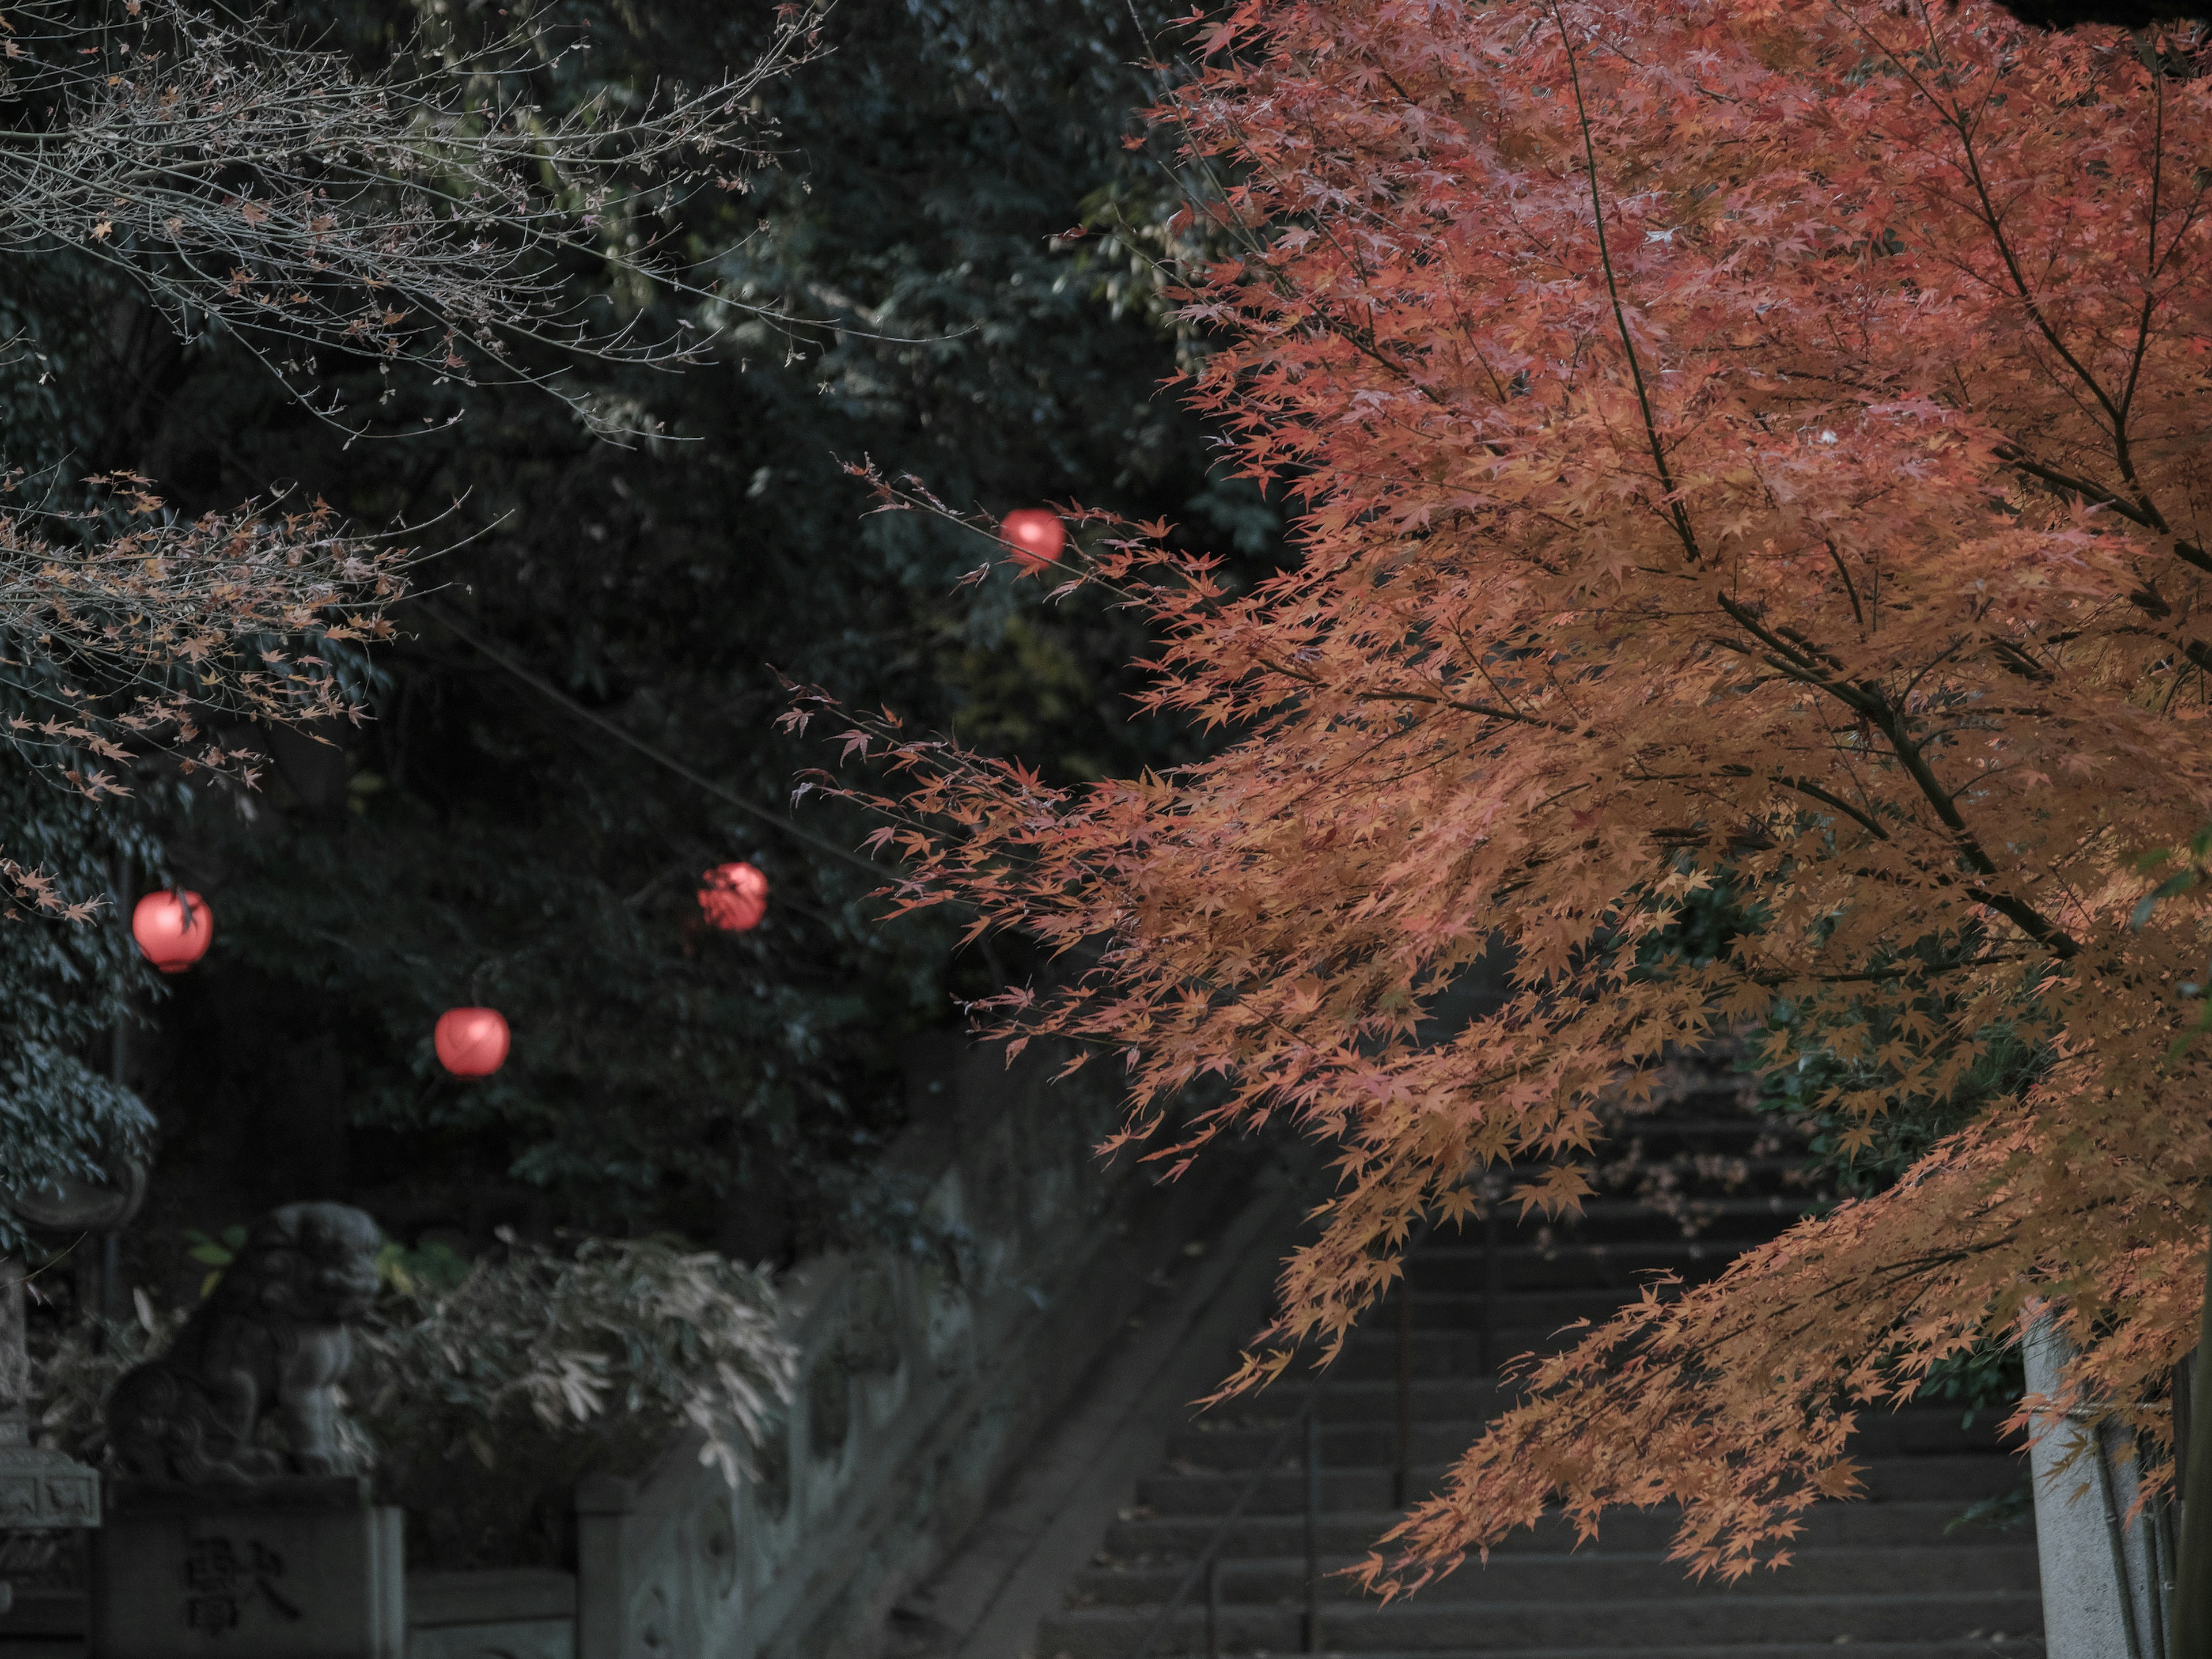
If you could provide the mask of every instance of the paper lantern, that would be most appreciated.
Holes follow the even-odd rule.
[[[734,861],[708,871],[696,896],[709,924],[722,931],[744,932],[757,927],[763,917],[770,887],[763,872],[749,863]]]
[[[1016,563],[1027,572],[1038,573],[1059,559],[1067,538],[1061,520],[1054,514],[1041,509],[1024,508],[1008,514],[1002,523],[1002,534]]]
[[[485,1007],[454,1007],[442,1014],[434,1028],[434,1044],[438,1059],[448,1072],[463,1078],[482,1078],[496,1071],[508,1054],[511,1034],[507,1022],[497,1011]]]
[[[147,893],[134,907],[131,933],[145,957],[164,974],[180,973],[205,954],[212,938],[212,914],[198,893],[164,890]]]

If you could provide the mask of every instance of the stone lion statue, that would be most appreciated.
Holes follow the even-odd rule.
[[[106,1407],[110,1451],[121,1474],[141,1479],[198,1485],[253,1483],[279,1474],[332,1475],[356,1473],[356,1461],[338,1442],[335,1390],[353,1358],[347,1323],[366,1313],[379,1286],[376,1257],[384,1240],[371,1217],[349,1206],[310,1201],[282,1206],[253,1223],[243,1249],[165,1353],[126,1372],[111,1395]],[[264,1415],[274,1415],[288,1449],[283,1453],[258,1443],[258,1429]]]

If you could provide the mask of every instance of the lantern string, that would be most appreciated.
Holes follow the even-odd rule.
[[[605,732],[706,792],[828,855],[863,870],[878,879],[900,873],[897,865],[884,866],[803,829],[786,818],[719,784],[659,748],[570,698],[556,686],[453,619],[440,608],[423,601],[424,609],[443,627],[510,673],[579,718]]]

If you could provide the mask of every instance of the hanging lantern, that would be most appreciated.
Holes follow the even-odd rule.
[[[482,1078],[496,1071],[509,1054],[510,1033],[507,1023],[497,1011],[485,1007],[454,1007],[441,1016],[434,1029],[434,1044],[439,1061],[453,1074],[465,1078]]]
[[[1026,573],[1036,574],[1058,560],[1066,543],[1066,528],[1058,515],[1042,509],[1025,508],[1009,513],[1002,522],[1002,537],[1009,547],[1015,562]]]
[[[768,879],[758,868],[747,862],[732,862],[708,871],[696,897],[709,923],[720,931],[746,932],[758,925],[764,916],[769,890]]]
[[[179,974],[205,954],[212,938],[212,913],[198,892],[164,890],[146,893],[135,905],[132,919],[132,934],[145,957],[164,974]]]

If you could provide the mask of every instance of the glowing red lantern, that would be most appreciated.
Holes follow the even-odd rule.
[[[507,1023],[497,1011],[486,1007],[454,1007],[442,1014],[434,1028],[434,1044],[438,1059],[448,1072],[463,1078],[482,1078],[496,1071],[509,1054],[510,1033]]]
[[[1057,514],[1041,509],[1025,508],[1009,513],[1002,522],[1002,537],[1009,547],[1015,562],[1027,573],[1037,573],[1058,560],[1067,539],[1064,525]]]
[[[212,938],[212,913],[198,892],[162,890],[147,893],[134,907],[132,933],[144,956],[164,974],[180,973],[205,954]]]
[[[758,925],[764,916],[769,889],[766,876],[750,863],[738,862],[721,865],[708,872],[696,897],[709,923],[720,930],[745,932]]]

